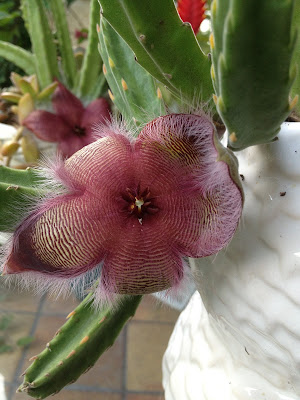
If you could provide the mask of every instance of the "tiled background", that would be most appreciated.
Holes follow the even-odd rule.
[[[78,381],[51,398],[58,400],[164,400],[163,396],[161,365],[163,355],[179,312],[159,303],[151,296],[145,296],[134,317],[125,327],[113,346],[103,355],[92,369],[80,377]],[[16,394],[16,389],[23,380],[19,377],[29,364],[29,358],[37,354],[45,348],[45,344],[49,341],[60,326],[66,321],[66,317],[77,305],[78,301],[72,298],[57,301],[50,299],[46,296],[38,298],[27,292],[20,293],[13,289],[0,288],[0,318],[6,314],[12,315],[13,319],[10,326],[4,331],[0,332],[0,336],[6,335],[6,342],[15,346],[12,352],[0,354],[0,373],[4,378],[6,395],[0,390],[0,400],[26,400],[31,399],[24,394]],[[17,339],[30,335],[34,336],[34,342],[26,348],[22,349],[15,345]]]

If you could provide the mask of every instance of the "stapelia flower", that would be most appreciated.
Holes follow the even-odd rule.
[[[229,243],[237,227],[242,208],[242,190],[239,183],[235,162],[235,158],[230,151],[222,147],[216,138],[213,125],[206,116],[173,114],[157,118],[144,127],[137,139],[132,139],[118,127],[103,128],[103,137],[79,151],[56,168],[56,174],[68,189],[66,193],[44,200],[38,209],[24,220],[15,233],[4,267],[4,274],[27,273],[33,280],[37,277],[69,279],[85,273],[103,263],[99,288],[106,293],[141,294],[156,292],[178,285],[183,281],[185,270],[184,257],[204,257],[216,253]]]
[[[199,31],[200,23],[206,18],[205,14],[206,4],[206,0],[179,0],[177,8],[179,15],[183,22],[188,22],[190,23],[195,34]]]
[[[58,149],[64,157],[68,157],[83,147],[94,141],[93,132],[95,123],[100,123],[110,119],[110,110],[108,102],[103,98],[97,99],[92,102],[85,108],[79,99],[75,96],[62,84],[59,83],[53,95],[52,103],[55,114],[44,110],[35,110],[23,121],[23,125],[35,133],[37,137],[43,140],[51,142],[58,142]]]

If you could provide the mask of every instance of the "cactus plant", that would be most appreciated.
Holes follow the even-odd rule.
[[[133,52],[127,44],[116,32],[102,16],[99,30],[99,41],[100,43],[99,50],[104,61],[103,68],[104,73],[110,87],[110,97],[127,122],[131,123],[134,121],[139,125],[148,121],[150,117],[154,118],[165,113],[160,89],[154,83],[153,77],[138,64],[135,60]]]
[[[251,1],[241,3],[239,0],[227,1],[213,0],[211,10],[213,31],[210,38],[213,65],[211,71],[212,78],[216,94],[214,98],[217,106],[218,111],[228,130],[230,147],[235,150],[240,150],[248,146],[261,143],[265,143],[274,139],[280,129],[280,125],[290,113],[297,101],[297,97],[290,101],[289,96],[296,73],[296,69],[291,66],[291,60],[295,44],[295,33],[291,31],[291,23],[293,7],[293,1],[262,1],[258,4]]]
[[[152,1],[143,6],[139,0],[101,0],[102,14],[118,33],[124,38],[135,54],[138,63],[157,79],[169,88],[171,92],[190,103],[200,100],[204,102],[209,101],[212,96],[212,85],[209,76],[210,62],[208,57],[202,53],[189,23],[183,23],[176,10],[173,0],[162,1],[158,0]]]
[[[30,168],[23,170],[17,170],[12,168],[8,168],[4,166],[0,166],[0,231],[13,231],[16,226],[25,213],[27,208],[32,205],[34,201],[38,201],[43,192],[40,187],[40,183],[44,183],[43,177],[37,173],[34,169]],[[12,212],[12,208],[15,210]]]
[[[0,40],[0,55],[20,67],[29,75],[36,74],[38,79],[39,85],[42,90],[53,82],[55,78],[63,82],[68,88],[73,90],[85,102],[89,102],[97,97],[102,93],[105,83],[101,67],[101,58],[97,50],[98,40],[96,29],[96,23],[99,22],[99,14],[100,8],[97,0],[91,0],[91,7],[90,30],[88,45],[83,60],[78,72],[69,34],[63,0],[56,0],[49,2],[51,14],[53,20],[51,26],[48,22],[48,16],[46,12],[45,3],[41,0],[21,0],[22,15],[29,33],[32,44],[32,52],[21,48],[13,44]],[[55,44],[53,28],[55,28],[55,33],[57,37],[57,45]]]
[[[101,23],[97,1],[92,0],[91,36],[82,68],[78,76],[74,79],[74,68],[69,46],[65,40],[65,33],[59,38],[62,51],[70,54],[70,58],[65,65],[65,70],[80,97],[87,98],[96,94],[105,77],[110,88],[111,98],[124,121],[136,123],[138,128],[153,118],[166,113],[157,83],[167,86],[179,111],[186,103],[193,105],[199,100],[206,103],[214,98],[219,118],[229,132],[229,146],[235,151],[249,146],[274,140],[280,126],[296,104],[299,91],[299,78],[293,83],[296,73],[295,63],[299,61],[299,43],[293,57],[296,41],[292,21],[295,27],[299,18],[299,0],[262,0],[258,3],[251,0],[213,0],[211,6],[212,32],[210,37],[211,57],[202,53],[189,23],[180,20],[173,0],[144,2],[137,0],[100,0],[102,12]],[[50,344],[51,353],[48,348],[35,359],[33,365],[26,371],[24,383],[19,389],[36,398],[44,398],[58,390],[85,371],[108,346],[109,331],[113,330],[113,339],[138,305],[140,297],[127,297],[117,309],[104,309],[95,317],[90,296],[84,301]],[[43,182],[33,171],[14,172],[3,167],[0,172],[1,207],[5,214],[9,214],[11,200],[21,204],[21,190],[37,199],[40,194],[39,184]],[[160,139],[153,148],[155,156],[166,153],[172,161],[182,160],[188,153],[193,161],[193,146],[197,139],[190,134],[189,143],[175,140],[175,127],[179,126],[175,124],[166,130],[159,129],[157,135]],[[30,70],[37,65],[39,79],[46,85],[57,64],[48,58],[35,64],[35,55],[19,51],[13,52],[9,44],[5,51],[19,64],[24,53],[26,69]],[[224,152],[216,137],[212,146],[219,151],[218,161],[230,163],[229,175],[238,181],[238,166],[231,152]],[[139,212],[144,204],[143,196],[149,196],[146,188],[142,195],[139,186],[135,193],[128,188],[123,200],[129,201],[129,210]],[[40,18],[39,0],[24,0],[25,19],[30,21],[28,10],[37,5],[33,18]],[[0,230],[12,230],[21,215],[15,215],[4,220],[0,218]],[[84,150],[80,154],[82,161],[79,165],[93,166],[95,153]],[[178,182],[178,188],[192,191],[190,178],[189,182]],[[30,33],[42,28],[35,21],[31,21]],[[166,169],[163,163],[155,176],[166,175]],[[104,137],[98,141],[104,148],[111,139]],[[70,187],[79,193],[82,188],[77,181]],[[213,188],[217,176],[207,174]],[[63,20],[61,8],[56,18],[62,26]],[[101,58],[94,48],[99,38]],[[168,147],[161,143],[167,136],[172,144]],[[210,204],[204,214],[210,214],[216,206]],[[208,146],[201,153],[201,157],[208,157]],[[47,26],[41,34],[44,39],[49,33]],[[182,209],[187,210],[188,200],[182,203]],[[191,121],[194,119],[180,116],[179,120]],[[81,168],[77,167],[71,171],[76,175]],[[157,122],[150,122],[147,127],[156,126]],[[96,21],[100,23],[97,34],[95,27]],[[103,57],[103,74],[99,73]],[[91,356],[88,360],[84,356],[85,351]],[[53,57],[53,50],[50,44],[49,53]],[[113,161],[119,167],[117,158],[112,157]],[[69,180],[66,173],[61,180]],[[194,126],[192,122],[188,122],[189,129]],[[296,2],[296,14],[292,14]],[[113,247],[107,238],[109,249]],[[127,144],[122,151],[131,147]],[[89,177],[89,172],[81,175]],[[45,62],[45,71],[41,69]],[[125,171],[130,169],[127,163]],[[105,315],[106,319],[99,325]]]
[[[37,356],[32,357],[33,361],[32,365],[25,371],[23,384],[19,387],[18,391],[27,393],[34,398],[43,399],[60,391],[64,386],[77,380],[80,375],[92,367],[103,352],[112,346],[119,333],[130,317],[133,316],[141,300],[142,296],[127,296],[115,310],[108,307],[101,310],[96,310],[93,306],[92,293],[86,297],[86,298],[75,310],[68,315],[68,320],[56,333],[54,337],[47,345],[45,350]]]

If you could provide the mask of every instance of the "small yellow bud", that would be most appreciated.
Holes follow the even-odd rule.
[[[58,84],[58,82],[54,82],[52,83],[46,87],[38,94],[37,98],[40,100],[42,100],[46,98],[51,96],[55,90]]]
[[[212,80],[215,80],[215,71],[213,65],[211,67],[211,74]]]
[[[296,95],[293,100],[289,103],[289,110],[291,110],[297,105],[299,97],[300,96]]]
[[[37,161],[39,157],[39,152],[38,147],[34,139],[31,135],[26,135],[21,138],[21,146],[24,157],[26,162],[31,163],[33,163]]]
[[[112,59],[109,57],[109,64],[112,69],[113,67],[114,69],[115,65]]]
[[[210,46],[213,51],[214,48],[214,36],[212,32],[209,37]]]
[[[19,122],[21,125],[23,121],[34,109],[34,103],[32,97],[29,93],[25,93],[27,94],[23,95],[19,102],[18,109],[18,114]]]
[[[20,94],[12,92],[3,92],[0,94],[0,98],[7,101],[15,103],[18,103],[22,96]]]
[[[157,96],[160,100],[162,98],[162,94],[160,88],[157,88]]]
[[[236,142],[238,140],[235,132],[232,132],[229,136],[229,140],[232,142]]]
[[[1,152],[2,156],[7,157],[11,157],[17,151],[19,147],[19,143],[13,140],[14,141],[11,141],[4,143],[1,149]]]
[[[109,90],[111,89],[108,89],[108,93],[111,100],[114,101],[114,97],[115,98],[111,91]]]
[[[16,88],[20,89],[19,82],[21,78],[22,80],[22,76],[14,72],[12,72],[10,76],[10,79],[12,83],[13,83]]]
[[[124,90],[125,92],[128,88],[128,87],[124,79],[122,77],[121,83]]]
[[[16,105],[12,105],[10,108],[11,112],[12,112],[17,115],[18,113],[18,106]]]

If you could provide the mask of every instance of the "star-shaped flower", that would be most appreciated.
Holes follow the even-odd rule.
[[[85,108],[79,99],[75,96],[62,84],[59,82],[52,98],[52,103],[55,114],[44,110],[35,110],[23,121],[23,125],[35,133],[37,137],[43,140],[51,142],[58,142],[58,149],[65,157],[69,157],[78,150],[94,141],[93,132],[95,124],[110,120],[110,110],[108,102],[104,98],[100,98],[93,101]]]
[[[101,138],[80,150],[56,168],[56,174],[66,187],[68,192],[44,200],[38,208],[21,223],[15,234],[4,268],[4,274],[20,273],[35,281],[40,275],[44,281],[57,283],[57,278],[66,281],[83,274],[103,263],[99,289],[107,293],[138,294],[157,292],[180,284],[185,276],[184,257],[204,257],[216,253],[229,243],[237,227],[242,209],[242,193],[233,154],[219,143],[212,124],[206,116],[173,114],[157,118],[144,127],[137,139],[133,139],[119,128],[103,127]]]

